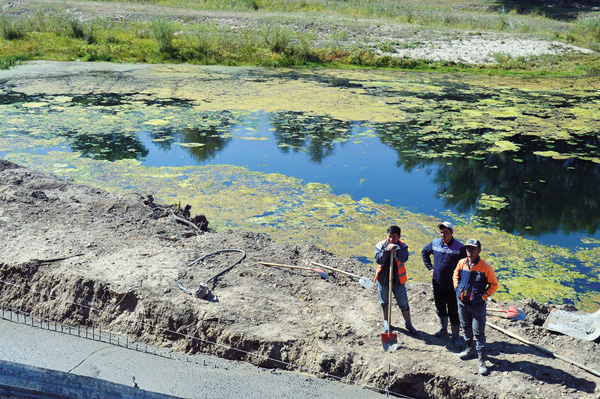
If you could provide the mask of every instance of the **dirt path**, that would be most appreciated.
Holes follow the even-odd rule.
[[[191,353],[206,352],[230,359],[244,360],[260,366],[295,370],[299,367],[385,388],[390,367],[391,391],[417,398],[586,398],[599,397],[599,378],[488,328],[490,376],[482,377],[476,373],[476,360],[461,362],[446,340],[432,336],[437,329],[430,286],[409,282],[408,290],[415,326],[423,332],[417,337],[407,336],[400,327],[401,348],[393,354],[384,353],[381,349],[379,308],[375,291],[367,291],[349,277],[333,274],[327,281],[312,271],[265,267],[256,263],[260,261],[299,265],[315,261],[362,275],[372,275],[371,268],[355,260],[340,258],[315,247],[295,244],[282,245],[263,235],[238,231],[198,232],[172,215],[178,210],[161,207],[140,196],[119,196],[0,161],[0,296],[0,302],[49,318],[75,324],[94,325],[152,343]],[[489,317],[491,321],[553,351],[598,369],[600,354],[597,344],[547,332],[541,327],[550,307],[529,300],[512,304],[525,311],[529,320],[519,322]],[[190,267],[189,262],[219,249],[243,249],[246,259],[216,280],[210,300],[198,300],[178,289],[177,280],[190,289],[229,267],[241,257],[237,252],[215,254]],[[416,258],[408,262],[408,269],[422,266]]]

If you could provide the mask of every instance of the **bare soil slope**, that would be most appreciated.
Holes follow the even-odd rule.
[[[237,231],[208,232],[192,228],[178,207],[158,206],[143,196],[117,196],[0,160],[0,303],[59,321],[98,327],[187,352],[206,352],[232,359],[245,360],[261,366],[321,372],[385,389],[390,369],[390,390],[414,398],[598,398],[600,378],[490,328],[487,329],[491,375],[483,377],[476,374],[476,360],[461,361],[447,340],[434,337],[437,326],[430,286],[409,281],[408,288],[414,324],[421,332],[417,338],[405,334],[397,308],[394,315],[402,345],[393,353],[382,352],[380,314],[375,290],[368,291],[350,277],[333,273],[327,281],[313,271],[260,266],[259,261],[306,266],[312,260],[361,275],[373,276],[373,269],[355,260],[341,258],[316,247],[295,243],[281,244],[264,235]],[[541,326],[551,307],[531,301],[512,303],[528,315],[528,321],[513,321],[490,316],[489,321],[562,355],[597,369],[600,364],[598,344],[547,332]],[[176,281],[191,289],[231,266],[242,256],[239,252],[216,253],[189,267],[195,259],[222,249],[241,249],[247,254],[244,260],[211,282],[212,294],[206,299],[197,299],[180,289]],[[419,259],[410,259],[407,269],[423,267]],[[191,220],[207,229],[199,215]]]

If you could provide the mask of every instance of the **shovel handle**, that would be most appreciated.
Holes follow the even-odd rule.
[[[490,322],[486,322],[486,326],[487,325],[515,339],[520,341],[549,354],[554,357],[564,361],[580,368],[600,378],[600,372],[594,369],[588,367],[582,364],[571,359],[556,353],[546,348],[536,344],[518,335],[504,329]]]
[[[311,270],[311,268],[302,266],[289,265],[273,263],[261,262],[256,262],[262,265],[274,267],[282,267],[300,269],[307,270]]]
[[[392,300],[393,284],[394,272],[393,274],[394,258],[394,253],[390,253],[389,258],[390,256],[390,261],[389,280],[388,306],[388,333],[391,333],[392,328],[391,319]]]
[[[321,267],[327,269],[344,274],[357,278],[360,278],[360,276],[352,273],[348,272],[329,266],[315,262],[311,261],[310,264],[313,265]]]

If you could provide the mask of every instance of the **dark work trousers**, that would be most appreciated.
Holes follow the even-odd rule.
[[[434,280],[432,280],[434,298],[437,315],[440,317],[449,316],[451,325],[456,325],[460,324],[460,321],[458,313],[458,307],[456,293],[452,286],[448,289],[442,288],[440,284]]]
[[[479,352],[484,350],[486,342],[485,332],[486,318],[486,304],[485,302],[475,305],[467,304],[466,306],[461,300],[458,305],[461,324],[464,334],[464,339],[468,343],[475,339],[475,349]]]

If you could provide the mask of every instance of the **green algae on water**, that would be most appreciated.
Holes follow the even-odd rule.
[[[10,160],[63,177],[118,193],[152,193],[157,200],[164,203],[190,203],[193,211],[206,215],[215,229],[238,228],[265,233],[280,241],[296,243],[311,243],[342,256],[372,259],[373,247],[385,234],[386,225],[395,224],[402,226],[404,240],[408,243],[411,257],[407,265],[411,280],[428,281],[429,275],[420,258],[420,249],[436,235],[436,219],[365,199],[355,200],[347,195],[334,195],[326,184],[306,184],[299,180],[278,174],[265,174],[227,165],[152,168],[143,166],[139,161],[129,160],[111,162],[82,158],[77,153],[51,152],[43,156],[15,152],[7,156]],[[500,301],[530,297],[539,300],[560,303],[570,301],[591,308],[597,307],[594,295],[585,292],[579,294],[571,287],[574,280],[591,278],[581,273],[563,259],[577,259],[587,265],[599,253],[587,250],[571,251],[558,247],[550,247],[494,229],[461,224],[456,226],[455,234],[458,238],[479,237],[484,245],[482,256],[496,268],[501,287],[496,295]],[[597,267],[593,279],[598,280]]]
[[[436,219],[365,199],[354,199],[347,195],[334,195],[328,185],[308,183],[278,174],[264,174],[228,165],[178,167],[146,167],[141,162],[149,155],[142,136],[162,149],[179,148],[201,163],[212,159],[235,138],[258,143],[272,139],[286,153],[308,153],[313,162],[321,162],[331,155],[336,145],[354,145],[380,140],[398,155],[398,165],[407,170],[438,170],[433,178],[440,187],[438,195],[456,209],[465,204],[477,205],[477,216],[456,227],[459,238],[481,237],[485,253],[497,268],[502,284],[498,298],[529,297],[597,305],[597,295],[577,288],[581,281],[598,282],[598,270],[593,261],[594,250],[567,251],[504,233],[493,227],[501,223],[506,229],[539,233],[544,227],[538,215],[554,215],[559,221],[585,220],[575,215],[580,207],[557,209],[545,204],[566,202],[569,187],[586,187],[595,175],[600,159],[598,155],[600,116],[600,78],[520,78],[431,74],[388,71],[285,70],[157,65],[113,65],[114,72],[90,63],[42,63],[10,71],[11,85],[1,87],[0,126],[5,133],[0,140],[0,150],[15,161],[116,192],[149,192],[162,201],[189,203],[217,228],[241,227],[266,233],[281,240],[311,242],[343,256],[372,259],[372,248],[390,222],[400,224],[411,251],[410,278],[427,281],[427,273],[419,259],[420,248],[435,236]],[[477,170],[470,194],[463,191],[464,170]],[[78,76],[74,79],[28,78],[35,68],[53,76]],[[266,136],[260,115],[269,114],[273,135]],[[540,206],[538,214],[525,206],[530,201]],[[509,220],[523,220],[523,231]],[[590,230],[595,218],[584,214]],[[353,132],[365,128],[359,137]]]

